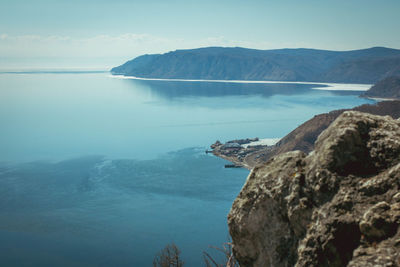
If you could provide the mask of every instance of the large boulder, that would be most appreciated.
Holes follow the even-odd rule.
[[[299,151],[288,152],[272,158],[264,165],[253,169],[239,195],[234,202],[228,217],[229,230],[232,237],[234,255],[242,266],[398,266],[400,258],[400,234],[398,228],[400,221],[400,121],[385,117],[352,111],[346,111],[335,120],[317,139],[314,150],[308,155]]]

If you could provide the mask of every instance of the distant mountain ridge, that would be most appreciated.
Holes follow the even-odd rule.
[[[363,83],[374,83],[389,76],[400,75],[400,50],[382,47],[375,47],[361,50],[343,51],[334,51],[302,48],[293,49],[260,50],[235,47],[209,47],[185,50],[177,50],[163,54],[143,55],[112,69],[112,74],[150,78],[191,79],[243,80],[309,81],[322,82]]]

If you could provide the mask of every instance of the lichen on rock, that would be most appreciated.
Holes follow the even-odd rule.
[[[397,233],[400,220],[400,122],[391,118],[373,115],[352,111],[348,111],[339,116],[317,139],[314,150],[308,155],[299,151],[284,153],[273,158],[263,165],[253,169],[239,195],[234,202],[228,217],[229,230],[233,241],[233,251],[241,266],[398,266],[400,257],[400,233]]]

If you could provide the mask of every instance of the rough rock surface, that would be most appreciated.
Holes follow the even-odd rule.
[[[299,150],[308,153],[314,149],[314,144],[318,136],[341,114],[346,111],[351,111],[342,109],[320,114],[315,116],[298,127],[284,137],[276,144],[272,146],[255,148],[251,150],[242,149],[242,151],[236,151],[236,153],[230,153],[233,151],[224,151],[220,149],[221,142],[213,145],[213,154],[233,162],[238,165],[251,169],[256,166],[267,162],[270,158],[282,153],[295,150]],[[400,118],[400,101],[383,101],[372,105],[366,104],[356,107],[350,110],[364,112],[377,115],[389,115],[393,118]],[[245,153],[241,153],[243,150]]]
[[[229,230],[233,241],[233,251],[241,266],[400,266],[400,235],[398,231],[400,220],[400,121],[387,116],[383,117],[352,111],[346,111],[335,120],[317,139],[314,150],[308,155],[300,151],[287,152],[272,158],[264,165],[253,169],[239,195],[234,202],[228,217]]]

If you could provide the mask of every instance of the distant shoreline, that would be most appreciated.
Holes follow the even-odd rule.
[[[396,98],[389,98],[375,97],[371,97],[363,96],[364,98],[373,100],[378,101],[396,101],[400,100],[400,99]]]
[[[110,77],[120,79],[131,79],[135,80],[156,81],[186,82],[202,82],[225,83],[236,83],[259,84],[302,84],[315,85],[319,87],[311,87],[315,90],[340,91],[365,91],[369,90],[372,85],[370,84],[359,84],[337,83],[310,82],[288,81],[266,81],[244,80],[218,80],[196,79],[176,79],[154,78],[145,78],[132,76],[118,75],[110,75]]]
[[[109,71],[101,70],[19,70],[17,71],[0,71],[0,74],[91,74],[106,73]]]

